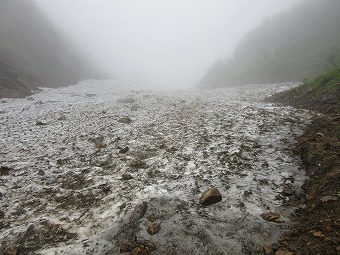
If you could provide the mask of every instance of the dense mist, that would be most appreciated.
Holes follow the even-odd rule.
[[[235,49],[232,57],[224,61],[218,61],[210,68],[205,76],[202,80],[200,85],[207,87],[230,86],[243,84],[266,83],[273,83],[295,81],[300,81],[305,78],[313,78],[332,68],[336,67],[340,57],[340,1],[336,0],[310,0],[303,1],[295,7],[282,13],[266,19],[257,27],[249,31],[239,43]]]
[[[59,32],[36,5],[32,0],[0,0],[0,97],[18,97],[30,94],[32,89],[39,87],[52,87],[67,86],[87,78],[97,78],[90,65],[81,55],[86,55],[79,52],[68,43]]]
[[[216,59],[228,57],[232,52],[237,43],[247,31],[259,24],[263,18],[278,13],[295,5],[299,0],[274,1],[270,0],[259,0],[255,1],[237,0],[222,1],[216,0],[194,0],[182,1],[148,0],[144,1],[134,0],[102,0],[94,1],[72,0],[35,0],[38,5],[74,46],[88,53],[98,67],[111,76],[118,79],[155,87],[161,87],[182,88],[196,85],[208,68]]]

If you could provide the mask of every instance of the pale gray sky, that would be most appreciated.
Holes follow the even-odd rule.
[[[231,55],[234,48],[239,40],[252,28],[258,25],[265,17],[274,15],[295,5],[302,0],[35,0],[41,8],[74,45],[89,55],[100,69],[114,75],[121,80],[139,83],[158,87],[183,88],[193,86],[197,84],[210,66],[218,59],[223,59]]]

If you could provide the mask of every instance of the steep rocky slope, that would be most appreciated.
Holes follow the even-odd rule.
[[[93,76],[94,74],[81,58],[78,57],[71,49],[46,18],[31,0],[2,0],[0,3],[0,97],[15,97],[24,96],[30,94],[32,89],[43,86],[50,87],[66,86],[77,83],[79,80]]]

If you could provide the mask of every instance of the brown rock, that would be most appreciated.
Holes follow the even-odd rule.
[[[159,224],[157,225],[150,226],[147,228],[147,232],[151,235],[153,235],[157,233],[160,229],[160,225]]]
[[[125,239],[121,241],[120,244],[120,251],[121,253],[128,252],[133,251],[131,250],[135,249],[136,245],[130,241]]]
[[[222,196],[220,192],[217,188],[211,188],[207,190],[202,194],[202,195],[199,200],[199,202],[203,205],[210,205],[221,201],[222,200]]]
[[[275,255],[293,255],[293,253],[289,251],[285,250],[281,250],[281,249],[277,251],[276,250]]]
[[[145,255],[149,254],[148,250],[140,248],[141,247],[138,247],[134,249],[130,254],[131,255]]]
[[[272,252],[272,247],[269,245],[265,245],[263,248],[265,252],[265,254],[271,254]]]
[[[286,185],[284,188],[282,193],[284,194],[282,195],[289,196],[293,196],[294,194],[294,190],[292,186],[293,185]]]
[[[334,201],[335,201],[339,198],[336,196],[324,196],[319,199],[323,202]]]
[[[265,213],[261,214],[261,217],[265,220],[269,222],[281,223],[285,222],[284,221],[281,216],[281,215],[275,212],[267,212],[269,213]]]
[[[147,202],[143,202],[143,203],[136,205],[133,211],[131,216],[130,217],[130,222],[136,222],[142,218],[143,218],[147,210]]]
[[[18,251],[17,251],[13,249],[10,249],[6,251],[5,250],[4,255],[18,255],[19,254]]]

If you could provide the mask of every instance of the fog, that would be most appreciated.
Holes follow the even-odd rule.
[[[185,88],[195,86],[200,80],[208,69],[217,59],[226,58],[231,55],[237,43],[247,31],[256,26],[266,17],[274,15],[295,5],[301,0],[287,0],[283,1],[263,0],[250,1],[245,0],[125,0],[35,0],[38,5],[67,39],[80,51],[85,53],[99,69],[113,77],[129,82],[161,88]]]

